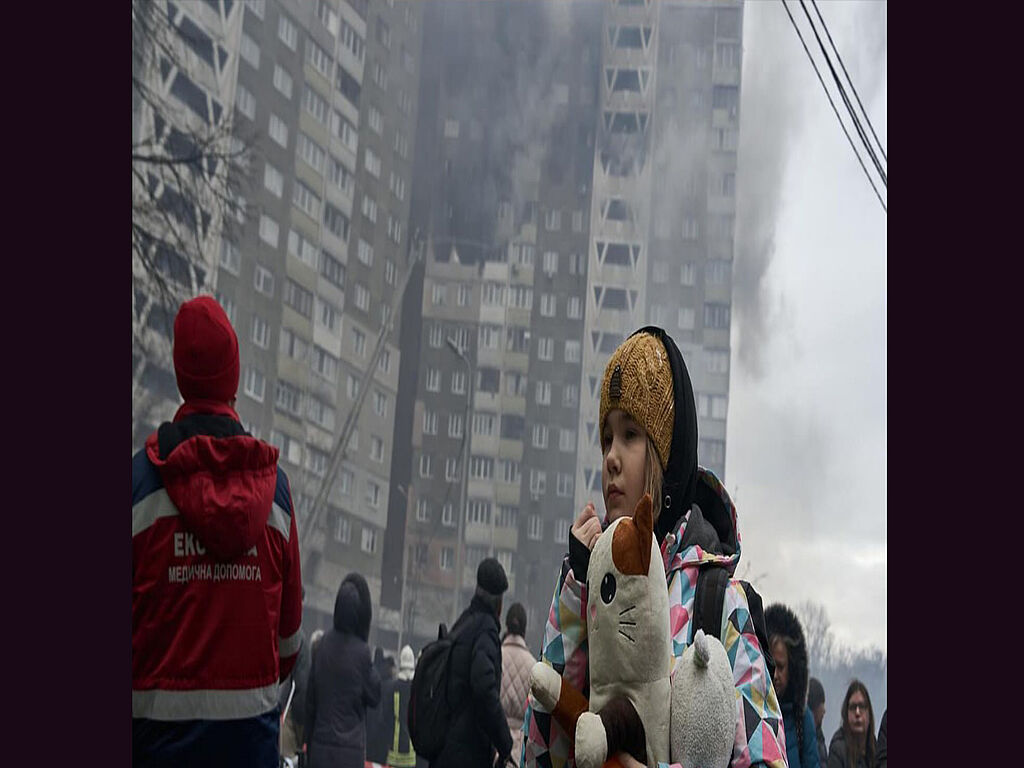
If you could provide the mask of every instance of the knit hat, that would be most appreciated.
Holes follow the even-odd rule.
[[[237,394],[239,379],[239,350],[237,337],[226,314],[218,302],[210,296],[200,296],[182,304],[175,319],[174,328],[173,360],[178,388],[185,401],[200,400],[229,401]]]
[[[415,666],[415,657],[411,646],[406,645],[401,649],[400,656],[400,660],[399,665],[400,673],[404,672],[413,673]]]
[[[661,341],[647,332],[639,332],[626,339],[613,353],[606,367],[601,388],[599,422],[602,432],[608,412],[617,408],[623,410],[645,429],[653,441],[663,470],[667,467],[671,449],[674,420],[674,397],[672,373],[668,355]]]
[[[497,560],[489,557],[481,561],[477,571],[477,587],[492,596],[501,596],[508,588],[508,582],[503,568]]]

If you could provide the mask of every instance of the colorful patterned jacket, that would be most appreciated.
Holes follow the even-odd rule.
[[[750,621],[746,596],[741,585],[733,578],[725,594],[720,635],[732,665],[736,690],[737,730],[730,768],[766,767],[788,768],[780,706],[767,671],[764,656]],[[670,625],[673,636],[673,668],[692,639],[692,614],[699,568],[710,563],[722,563],[732,576],[740,557],[739,534],[736,524],[736,510],[720,481],[709,470],[698,468],[698,483],[706,486],[703,498],[713,500],[704,511],[695,505],[680,521],[675,531],[667,535],[661,545],[669,591]],[[541,658],[588,696],[587,584],[577,582],[565,556],[547,620]],[[524,719],[521,764],[528,768],[575,768],[572,740],[548,714],[536,710],[531,696]],[[714,520],[719,527],[732,525],[728,536],[723,537],[709,521]],[[717,554],[712,550],[732,550],[732,554]]]

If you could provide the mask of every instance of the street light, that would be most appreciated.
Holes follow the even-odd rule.
[[[454,626],[459,614],[460,596],[462,584],[462,547],[464,531],[464,518],[466,513],[468,485],[471,416],[474,386],[471,363],[464,353],[450,336],[446,340],[447,346],[466,364],[468,384],[468,394],[464,427],[463,439],[460,505],[460,509],[458,514],[455,570],[455,577],[453,591],[453,601],[450,627]]]

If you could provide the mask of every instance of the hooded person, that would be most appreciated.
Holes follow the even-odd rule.
[[[413,768],[416,764],[416,754],[410,738],[408,727],[408,710],[411,692],[411,687],[416,661],[412,648],[405,644],[399,655],[399,668],[397,676],[384,685],[381,705],[386,736],[387,748],[384,761],[389,768]]]
[[[381,699],[381,679],[371,660],[368,639],[372,615],[371,597],[366,580],[359,573],[350,573],[343,579],[336,596],[332,627],[323,635],[313,652],[306,704],[307,765],[311,768],[363,768],[366,758],[365,714],[368,707],[376,706]]]
[[[517,767],[521,751],[523,718],[530,689],[530,673],[536,660],[527,645],[525,638],[527,619],[525,608],[519,603],[514,603],[509,609],[506,616],[506,633],[502,642],[502,659],[501,702],[513,741],[512,757]]]
[[[385,714],[383,708],[383,693],[382,700],[378,705],[368,708],[366,714],[366,727],[367,741],[366,758],[368,762],[385,764],[391,738],[392,724]],[[394,678],[394,659],[385,653],[383,647],[377,646],[374,652],[373,664],[381,680],[382,692],[386,692],[386,687]]]
[[[500,688],[502,673],[502,656],[499,636],[502,596],[508,588],[508,581],[501,564],[494,558],[486,558],[478,565],[476,590],[471,601],[450,630],[453,639],[449,659],[448,701],[457,703],[443,747],[437,757],[429,763],[431,768],[485,768],[491,765],[504,765],[511,755],[512,739],[500,702]],[[491,759],[497,752],[497,763]]]
[[[132,745],[134,766],[204,765],[277,767],[280,727],[278,716],[279,683],[290,675],[301,645],[301,579],[296,526],[288,479],[278,464],[278,449],[249,435],[234,408],[239,378],[238,339],[224,311],[211,296],[200,296],[182,304],[174,322],[173,359],[177,385],[184,401],[171,421],[161,424],[131,461],[132,509]]]
[[[735,507],[718,477],[698,464],[697,416],[690,377],[678,347],[663,329],[648,325],[628,337],[613,353],[605,369],[600,391],[599,430],[602,458],[602,491],[605,515],[599,518],[594,503],[587,503],[571,529],[568,552],[563,558],[545,628],[541,659],[588,698],[588,600],[600,598],[586,592],[590,553],[603,530],[614,520],[632,513],[644,492],[651,495],[654,513],[654,532],[666,577],[673,671],[693,637],[696,587],[699,575],[709,568],[723,567],[730,577],[725,588],[718,637],[731,659],[735,690],[736,724],[731,766],[786,767],[781,712],[768,672],[767,649],[762,648],[750,619],[751,607],[742,584],[732,578],[741,555]],[[573,768],[574,734],[567,734],[548,713],[535,709],[532,700],[524,716],[522,766],[549,766]]]
[[[820,761],[813,713],[807,703],[808,683],[808,657],[804,634],[798,618],[787,606],[777,603],[766,607],[765,614],[770,650],[774,658],[775,667],[773,684],[781,706],[786,735],[786,745],[789,768],[818,768]]]
[[[827,747],[822,728],[823,719],[826,711],[825,694],[822,684],[817,678],[811,677],[809,683],[807,705],[813,715],[815,726],[817,747],[819,758],[819,765],[823,768],[827,765]]]

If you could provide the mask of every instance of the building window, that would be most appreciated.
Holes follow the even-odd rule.
[[[682,227],[682,238],[685,240],[697,240],[699,235],[699,229],[697,219],[690,217],[683,218]]]
[[[282,294],[283,302],[300,314],[308,319],[312,319],[313,305],[313,294],[299,285],[291,279],[287,279],[283,285]]]
[[[382,66],[379,62],[374,62],[373,66],[372,75],[373,82],[376,84],[381,91],[386,91],[388,86],[388,74],[386,68]]]
[[[273,248],[277,248],[279,240],[279,226],[277,222],[266,214],[261,214],[259,229],[259,236],[264,242]]]
[[[381,417],[387,417],[387,396],[378,390],[374,390],[373,395],[373,407],[375,414]]]
[[[430,506],[428,500],[424,499],[420,499],[417,501],[416,516],[416,521],[421,523],[430,521]]]
[[[365,526],[362,530],[362,536],[361,547],[362,551],[369,554],[373,554],[377,551],[378,534],[376,530]]]
[[[457,459],[449,457],[445,462],[445,477],[446,481],[451,482],[457,481],[459,478],[459,463]]]
[[[365,345],[366,337],[364,333],[357,328],[352,328],[352,333],[353,349],[355,353],[361,357],[365,356]]]
[[[706,283],[709,285],[719,285],[727,283],[731,272],[731,262],[720,259],[713,259],[706,262],[705,269]]]
[[[453,371],[451,379],[451,393],[461,395],[466,393],[466,376],[464,371]]]
[[[560,497],[571,497],[574,492],[574,477],[570,474],[560,472],[557,476],[557,495]]]
[[[312,350],[311,367],[314,372],[331,382],[336,382],[337,378],[338,364],[338,359],[315,343]]]
[[[554,339],[549,337],[538,337],[538,350],[537,355],[539,360],[550,361],[553,359]]]
[[[293,204],[315,221],[319,219],[321,201],[319,196],[317,195],[307,186],[303,182],[296,180],[293,186]]]
[[[469,306],[471,295],[471,286],[464,283],[459,283],[457,293],[457,302],[458,306]]]
[[[453,548],[449,547],[443,547],[440,552],[439,559],[439,566],[441,570],[446,571],[452,570],[454,566],[454,557]]]
[[[364,312],[369,312],[370,294],[368,290],[364,285],[357,283],[355,287],[355,295],[354,302],[357,308]]]
[[[351,374],[348,373],[346,383],[346,393],[349,400],[354,400],[358,397],[360,386],[360,380]]]
[[[426,377],[426,390],[435,393],[440,391],[440,381],[441,375],[439,369],[429,368],[428,367]]]
[[[557,231],[561,229],[561,210],[548,210],[545,214],[545,228],[550,231]]]
[[[541,294],[540,299],[540,314],[544,317],[555,317],[557,310],[557,302],[555,294]]]
[[[579,296],[570,296],[567,301],[567,317],[570,319],[579,319],[581,316],[581,304]]]
[[[375,154],[368,146],[364,153],[364,166],[371,175],[379,179],[381,168],[381,162],[380,157]]]
[[[252,342],[262,349],[268,349],[270,336],[269,327],[265,320],[258,315],[254,314],[252,320]]]
[[[363,196],[361,209],[364,216],[371,222],[376,223],[377,219],[377,206],[375,201],[367,195]]]
[[[379,506],[381,495],[381,489],[379,485],[372,481],[368,481],[365,497],[366,502],[371,506],[375,508]]]
[[[303,95],[303,107],[308,112],[319,122],[326,125],[328,120],[329,109],[326,100],[317,93],[317,92],[307,85],[304,90]]]
[[[371,439],[371,446],[370,455],[371,459],[377,462],[383,462],[384,458],[384,444],[382,439],[372,434]]]
[[[579,363],[581,358],[581,343],[577,340],[567,340],[565,343],[564,360],[568,363]]]
[[[341,41],[344,47],[348,49],[359,61],[363,61],[365,50],[365,43],[362,37],[346,22],[342,18],[341,22],[342,28]]]
[[[472,456],[470,466],[470,478],[486,480],[492,479],[494,462],[493,458],[480,456]]]
[[[386,258],[384,274],[386,284],[390,285],[394,285],[396,280],[396,267],[394,262]]]
[[[400,201],[404,201],[405,196],[406,186],[404,179],[393,171],[390,174],[389,187],[393,195]]]
[[[679,308],[678,313],[678,327],[682,330],[693,330],[695,327],[695,309],[688,307],[684,308]]]
[[[259,69],[260,53],[260,48],[244,31],[241,36],[240,53],[242,58],[251,66],[257,70]]]
[[[340,515],[336,518],[335,538],[339,543],[346,544],[350,543],[351,537],[351,522],[346,518]]]
[[[535,400],[538,405],[550,405],[550,400],[551,384],[547,381],[537,381],[535,391]]]
[[[446,294],[446,285],[438,283],[433,283],[432,288],[432,304],[436,306],[442,306],[445,304]]]
[[[520,463],[511,459],[499,460],[499,467],[501,471],[501,480],[506,483],[511,484],[518,484],[521,477],[521,470]]]
[[[320,252],[319,261],[319,273],[338,288],[343,289],[345,282],[345,268],[343,264],[324,250]]]
[[[317,311],[316,316],[317,326],[324,328],[329,331],[332,335],[340,336],[341,328],[341,315],[337,308],[330,302],[319,297],[316,300]]]
[[[729,367],[729,350],[707,350],[707,369],[710,374],[723,374],[728,373]]]
[[[572,253],[569,257],[569,275],[585,275],[585,266],[584,255],[579,253]]]
[[[327,0],[318,0],[317,15],[323,25],[334,37],[338,32],[338,27],[339,17],[337,13]]]
[[[353,180],[352,175],[348,169],[339,161],[335,157],[331,156],[329,161],[328,170],[328,181],[340,191],[347,196],[351,196],[353,191]]]
[[[297,142],[297,149],[298,155],[309,165],[321,175],[324,171],[326,154],[323,148],[304,133],[300,132]]]
[[[423,433],[429,435],[437,435],[437,413],[429,410],[424,410],[423,417]]]
[[[544,494],[546,491],[546,471],[537,470],[531,469],[530,474],[530,481],[529,485],[531,494],[538,496]]]
[[[473,433],[483,436],[493,436],[495,432],[496,420],[496,416],[492,413],[479,412],[473,414]]]
[[[527,534],[529,539],[534,540],[541,540],[543,531],[543,520],[540,515],[535,514],[531,514],[528,518]]]
[[[456,414],[449,414],[448,435],[451,438],[457,438],[461,439],[463,435],[464,420],[462,415]]]
[[[297,49],[298,36],[298,32],[295,26],[283,13],[279,18],[278,37],[287,47],[293,51]]]
[[[402,234],[402,227],[400,221],[396,218],[392,217],[392,215],[388,213],[387,234],[390,239],[397,244],[401,244]]]
[[[309,343],[287,328],[282,328],[279,337],[279,351],[288,357],[295,360],[301,361],[305,361],[309,350]]]
[[[432,475],[432,460],[430,454],[421,454],[419,465],[419,473],[421,478],[430,478]]]
[[[230,298],[226,296],[221,292],[217,292],[216,295],[217,300],[222,306],[232,325],[235,326],[236,307],[235,302]]]
[[[331,232],[334,236],[344,241],[348,241],[349,225],[349,221],[345,214],[328,202],[324,207],[324,213],[323,222],[327,230]]]
[[[694,286],[696,283],[697,266],[695,262],[683,262],[681,265],[681,271],[680,284],[686,286]]]
[[[287,148],[288,142],[288,127],[277,115],[271,114],[269,118],[269,128],[268,132],[272,139],[282,147]]]
[[[254,272],[254,286],[256,290],[268,296],[272,297],[274,292],[274,276],[270,271],[260,265],[256,265]]]
[[[730,321],[730,307],[726,304],[706,303],[704,306],[704,327],[716,329],[728,329]]]
[[[243,85],[238,84],[236,91],[236,106],[239,112],[251,120],[255,120],[255,111],[256,107],[255,98]]]
[[[306,46],[306,61],[316,70],[326,78],[330,79],[331,56],[322,48],[311,39],[308,39]]]
[[[548,445],[548,439],[549,431],[547,425],[539,424],[535,424],[533,427],[532,440],[532,446],[539,449],[547,449]]]
[[[342,468],[339,475],[338,488],[339,486],[339,492],[344,495],[351,495],[354,484],[354,474],[349,470]]]
[[[334,408],[314,397],[310,396],[307,399],[307,416],[311,420],[318,426],[328,431],[333,432],[335,428],[336,418],[336,412]]]
[[[295,257],[315,270],[318,265],[318,252],[315,245],[296,230],[292,228],[289,233],[288,244],[288,252]]]
[[[558,272],[558,252],[554,251],[545,251],[543,255],[543,271],[550,276]]]
[[[275,398],[275,406],[284,410],[296,416],[301,415],[301,408],[302,400],[301,393],[298,388],[282,380],[278,380],[276,387]]]
[[[262,373],[256,369],[247,367],[245,370],[244,381],[244,390],[245,394],[254,400],[261,403],[264,401],[265,391],[265,379]]]
[[[466,513],[466,522],[469,524],[489,524],[491,517],[491,506],[490,502],[480,499],[470,499],[467,504]]]
[[[565,384],[563,390],[563,399],[562,404],[566,407],[576,407],[578,404],[578,394],[579,390],[578,385],[572,384]]]
[[[237,245],[226,239],[221,239],[221,245],[219,263],[221,267],[237,276],[240,270],[240,253]]]
[[[560,428],[559,433],[559,450],[563,452],[571,452],[575,451],[576,445],[576,432],[577,431],[565,428]]]
[[[725,442],[720,440],[701,439],[699,442],[699,461],[702,466],[723,466],[725,459]]]

